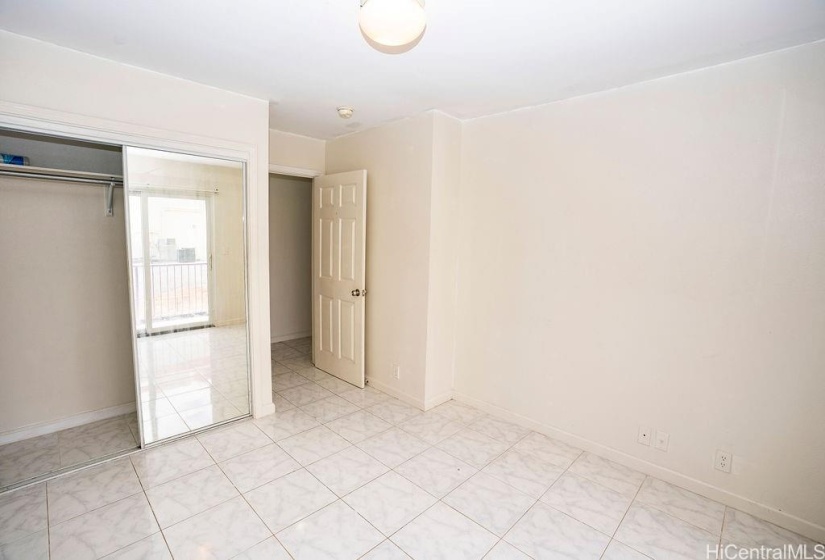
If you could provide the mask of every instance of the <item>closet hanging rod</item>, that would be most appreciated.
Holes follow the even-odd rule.
[[[105,187],[112,183],[116,187],[123,187],[123,179],[119,178],[104,179],[76,177],[64,175],[35,173],[22,173],[11,171],[3,170],[0,170],[0,176],[12,176],[22,178],[44,179],[78,183],[97,184]]]
[[[9,176],[13,177],[88,184],[106,187],[104,198],[105,216],[112,217],[114,200],[113,192],[115,187],[123,187],[123,178],[119,176],[76,171],[51,170],[47,168],[14,166],[0,163],[0,176]]]

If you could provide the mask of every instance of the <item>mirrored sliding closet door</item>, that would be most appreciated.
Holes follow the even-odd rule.
[[[124,151],[132,314],[141,432],[146,445],[250,414],[246,290],[244,164],[238,162],[128,147]]]

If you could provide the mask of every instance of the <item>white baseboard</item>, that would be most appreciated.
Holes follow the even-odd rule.
[[[770,522],[819,542],[825,542],[825,528],[805,520],[706,483],[669,469],[654,464],[596,442],[539,422],[461,393],[455,393],[453,398],[495,416],[564,442],[575,447],[588,451],[615,462],[670,483],[754,516]]]
[[[131,413],[136,411],[136,402],[125,404],[94,411],[85,412],[55,421],[46,422],[34,424],[0,433],[0,445],[6,444],[53,433],[70,428]]]
[[[426,411],[431,409],[452,399],[455,393],[451,390],[426,400],[424,410]]]
[[[310,337],[312,333],[311,334],[311,330],[306,331],[302,331],[295,333],[284,335],[275,335],[271,336],[271,343],[276,343],[303,338]]]
[[[370,386],[421,410],[425,410],[425,403],[421,400],[406,394],[392,387],[374,379],[368,378],[366,383]]]
[[[271,402],[260,404],[255,407],[253,402],[253,418],[259,418],[273,414],[276,410],[274,403],[270,401]]]

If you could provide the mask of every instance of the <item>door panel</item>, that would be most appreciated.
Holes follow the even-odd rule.
[[[315,178],[313,186],[313,301],[314,359],[316,367],[359,387],[364,387],[365,258],[366,224],[366,171],[356,171]]]

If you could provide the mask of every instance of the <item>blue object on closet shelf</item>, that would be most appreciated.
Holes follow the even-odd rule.
[[[0,153],[0,157],[2,157],[2,163],[5,164],[19,165],[24,166],[29,165],[29,161],[28,157],[18,155],[10,154]]]

